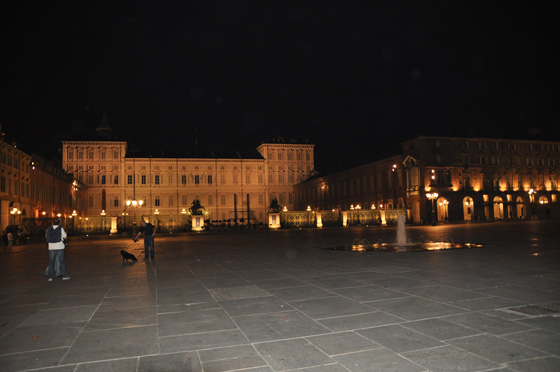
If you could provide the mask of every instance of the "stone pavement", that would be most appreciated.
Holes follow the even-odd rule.
[[[143,244],[119,237],[71,237],[67,254],[69,281],[47,282],[44,272],[47,261],[46,244],[37,241],[0,253],[0,371],[247,371],[254,372],[277,371],[399,371],[560,371],[560,224],[559,220],[413,227],[408,228],[409,240],[442,239],[485,244],[482,248],[416,252],[386,252],[360,253],[327,249],[366,239],[371,242],[395,240],[395,229],[374,227],[204,233],[156,236],[156,260],[142,263]],[[123,263],[118,252],[123,248],[137,255],[139,262]]]

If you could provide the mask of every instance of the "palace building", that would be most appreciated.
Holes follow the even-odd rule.
[[[267,208],[275,197],[281,204],[293,209],[294,203],[293,185],[306,180],[314,174],[314,145],[293,140],[287,142],[280,139],[266,142],[257,147],[258,155],[254,158],[159,158],[130,156],[127,141],[62,141],[62,166],[65,171],[73,174],[77,181],[84,183],[88,190],[87,210],[89,215],[101,214],[110,217],[124,217],[122,224],[128,225],[141,216],[148,218],[157,218],[164,227],[174,228],[181,224],[181,218],[186,216],[194,200],[199,200],[204,209],[205,219],[215,223],[243,223],[247,224],[266,223]]]

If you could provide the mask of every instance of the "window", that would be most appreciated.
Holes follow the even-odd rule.
[[[160,199],[158,194],[157,196],[155,196],[154,200],[154,204],[156,207],[160,206]]]
[[[225,184],[225,175],[220,175],[220,182],[222,185]]]
[[[233,177],[233,183],[236,184],[238,183],[238,175],[234,174]]]
[[[195,175],[194,178],[194,182],[195,184],[199,184],[200,182],[200,177],[199,175]]]
[[[169,195],[168,202],[169,200],[169,206],[173,206],[174,204],[174,202],[173,195]]]
[[[168,179],[168,183],[171,184],[173,183],[173,175],[171,174],[169,174]]]
[[[187,176],[185,175],[181,175],[181,182],[182,184],[186,184],[187,182]]]
[[[182,195],[182,204],[183,206],[187,205],[187,195]]]
[[[264,175],[260,174],[258,176],[258,183],[261,184],[263,183],[263,176]]]
[[[67,159],[69,160],[73,160],[73,153],[74,155],[73,151],[68,151],[67,155]]]
[[[103,175],[101,177],[101,184],[104,185],[106,184],[106,177],[107,176]]]
[[[141,175],[141,184],[146,184],[147,180],[147,179],[146,175]]]
[[[251,182],[250,183],[251,178],[249,174],[246,174],[245,178],[246,178],[245,180],[246,184],[250,184]]]
[[[118,207],[119,205],[119,200],[116,196],[115,199],[113,201],[113,205],[114,207]]]
[[[107,152],[103,151],[99,154],[101,155],[101,159],[104,160],[106,159],[106,153]]]
[[[119,184],[119,177],[120,176],[116,175],[114,177],[114,184],[117,185]]]
[[[160,184],[160,175],[155,175],[154,182],[157,186],[158,185]]]
[[[208,195],[208,205],[213,205],[213,199],[212,195]]]
[[[127,184],[129,184],[129,185],[133,183],[133,175],[127,175]]]
[[[207,178],[207,180],[208,184],[212,184],[213,182],[213,177],[212,175],[208,175]]]
[[[119,153],[118,151],[114,151],[113,153],[113,157],[114,159],[118,159],[119,157]]]

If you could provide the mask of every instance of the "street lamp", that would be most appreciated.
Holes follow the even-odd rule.
[[[71,215],[72,219],[72,230],[75,234],[75,229],[76,229],[75,225],[75,221],[77,216],[77,211],[75,210],[74,209]]]
[[[103,233],[105,230],[105,220],[106,212],[103,208],[100,214],[101,216],[101,232]]]
[[[435,201],[438,197],[439,196],[437,192],[436,194],[435,192],[433,193],[427,193],[426,196],[428,199],[432,201],[432,225],[435,226],[436,224],[436,218]]]
[[[16,215],[20,215],[21,213],[21,212],[17,207],[13,207],[10,211],[10,213],[13,217],[13,225],[17,224],[16,223]]]

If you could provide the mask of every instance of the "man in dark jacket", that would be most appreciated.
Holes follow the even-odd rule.
[[[49,257],[49,266],[47,274],[49,283],[53,281],[55,262],[58,258],[60,265],[60,269],[63,280],[68,280],[71,278],[66,273],[65,250],[65,242],[67,235],[64,229],[60,225],[60,218],[54,218],[53,223],[46,231],[45,236],[48,243]]]
[[[144,233],[144,242],[145,254],[144,261],[147,261],[150,256],[153,261],[155,253],[154,240],[154,236],[156,231],[156,227],[150,223],[148,223],[142,219],[141,224],[140,230],[136,236],[134,237],[134,241],[138,241],[139,236]]]

